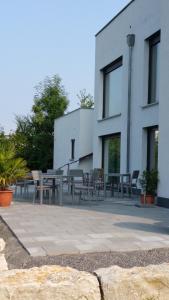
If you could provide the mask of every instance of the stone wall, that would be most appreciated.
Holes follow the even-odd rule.
[[[3,252],[5,244],[0,238],[0,300],[72,300],[152,300],[169,300],[169,264],[165,264],[154,266],[150,266],[143,268],[122,269],[122,268],[115,266],[109,268],[96,270],[93,274],[76,270],[68,267],[52,266],[45,266],[38,268],[34,268],[26,270],[7,270],[7,264],[5,260]]]

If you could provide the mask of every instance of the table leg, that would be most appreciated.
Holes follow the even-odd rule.
[[[55,188],[56,180],[54,178],[53,181],[52,186],[53,184],[52,193],[52,198],[53,196],[52,202],[54,198],[54,202],[55,200]]]
[[[63,182],[61,178],[59,188],[59,205],[62,206],[63,204]]]
[[[74,181],[71,186],[72,192],[72,206],[74,202],[75,193],[74,184]]]
[[[42,206],[43,202],[43,188],[42,190],[43,182],[43,178],[41,178],[40,181],[40,203]]]
[[[24,178],[24,197],[26,197],[26,180]]]
[[[104,198],[106,198],[106,176],[104,176]]]
[[[123,176],[121,176],[121,198],[123,198]]]

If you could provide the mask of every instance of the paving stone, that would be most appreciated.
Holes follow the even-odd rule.
[[[28,251],[30,255],[35,257],[38,256],[46,256],[47,255],[44,249],[40,247],[29,247],[31,248],[27,247],[27,251]]]
[[[16,234],[20,234],[21,233],[25,234],[27,232],[23,229],[20,229],[16,228],[14,229]]]
[[[163,240],[162,243],[164,243],[164,244],[169,246],[169,240]]]
[[[109,233],[100,233],[96,234],[88,234],[89,236],[95,239],[97,239],[104,238],[102,239],[107,238],[112,238],[113,236],[113,234]]]
[[[164,238],[163,237],[155,236],[146,236],[148,237],[144,236],[140,236],[139,238],[138,236],[138,239],[144,242],[153,242],[160,241],[164,241]]]
[[[165,246],[166,245],[162,242],[153,242],[149,241],[151,242],[138,242],[134,243],[141,249],[144,250],[148,250],[158,248],[164,248]]]
[[[47,255],[51,256],[55,255],[68,254],[79,254],[79,252],[80,252],[78,248],[74,246],[68,245],[65,247],[65,246],[61,244],[62,245],[56,245],[51,247],[50,245],[43,246],[43,248]]]
[[[99,252],[105,252],[110,251],[110,248],[106,246],[108,245],[104,244],[100,244],[98,245],[97,243],[97,246],[94,242],[93,244],[91,243],[87,244],[80,244],[75,246],[80,250],[80,253],[84,253]]]
[[[29,237],[25,236],[27,237],[22,237],[22,242],[26,242],[31,243],[32,241],[32,243],[37,241],[31,237]]]
[[[15,204],[7,209],[0,209],[0,214],[11,229],[16,235],[21,242],[33,256],[41,255],[74,254],[79,253],[107,251],[128,251],[142,249],[150,249],[169,246],[169,226],[168,209],[157,207],[156,208],[142,209],[134,206],[134,200],[120,199],[115,199],[110,201],[101,202],[97,204],[90,204],[86,203],[83,205],[57,207],[59,206],[41,205],[43,206],[23,203]],[[23,217],[23,211],[25,212]]]
[[[54,236],[43,236],[39,237],[40,236],[36,237],[35,236],[34,240],[39,242],[50,241],[55,241],[56,237]]]

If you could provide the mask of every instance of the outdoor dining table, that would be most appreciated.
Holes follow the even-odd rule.
[[[62,206],[63,202],[63,176],[61,175],[57,175],[45,173],[42,173],[40,177],[40,204],[43,204],[43,191],[42,187],[44,183],[44,180],[47,179],[52,179],[53,181],[53,194],[55,197],[55,187],[56,183],[58,183],[59,191],[59,205]]]
[[[112,178],[119,178],[119,182],[121,191],[121,196],[123,199],[124,194],[123,190],[124,178],[127,178],[127,176],[129,181],[130,181],[131,175],[130,173],[107,173],[109,174],[105,174],[104,177],[104,195],[106,198],[106,184],[107,178],[111,177]]]

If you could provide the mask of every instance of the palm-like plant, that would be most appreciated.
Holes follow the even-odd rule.
[[[15,183],[16,181],[17,180],[24,177],[28,171],[27,167],[26,166],[26,161],[25,161],[21,158],[16,158],[15,153],[15,148],[14,146],[9,140],[5,139],[1,139],[0,142],[0,190],[7,190],[11,184]]]
[[[153,169],[150,171],[145,170],[142,175],[140,179],[140,184],[145,195],[150,195],[155,196],[157,189],[158,182],[159,180],[158,175],[158,171],[154,169]]]

